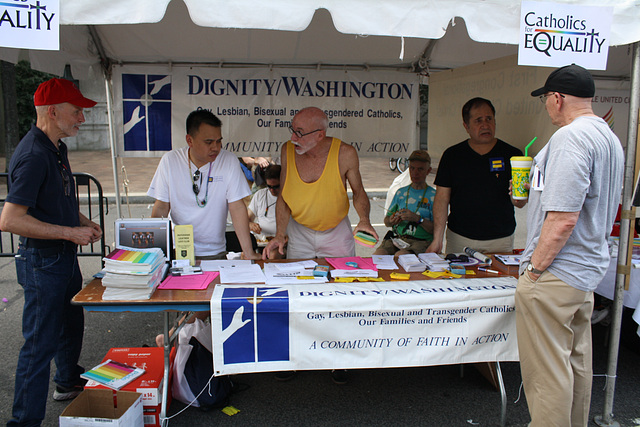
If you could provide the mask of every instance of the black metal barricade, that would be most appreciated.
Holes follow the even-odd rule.
[[[90,174],[84,173],[73,173],[76,185],[76,196],[80,210],[85,216],[93,221],[98,223],[103,231],[105,230],[104,225],[105,217],[108,213],[108,200],[104,197],[102,187],[98,180]],[[8,232],[0,231],[0,257],[10,257],[14,256],[18,248],[18,236]],[[106,245],[105,236],[103,232],[102,239],[98,242],[85,246],[80,246],[78,252],[78,256],[98,256],[102,259],[106,254]],[[8,173],[0,173],[0,202],[3,206],[8,192]]]

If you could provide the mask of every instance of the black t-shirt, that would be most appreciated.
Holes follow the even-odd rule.
[[[28,207],[28,213],[35,218],[46,223],[67,226],[79,226],[79,212],[75,192],[75,184],[67,156],[67,146],[60,140],[58,150],[43,131],[33,126],[18,145],[11,159],[9,170],[9,193],[5,201]]]
[[[508,191],[511,176],[510,157],[523,155],[520,150],[498,139],[492,150],[484,155],[480,155],[471,148],[466,140],[445,150],[439,163],[435,183],[438,186],[451,188],[450,209],[448,220],[448,226],[452,231],[470,239],[481,240],[490,240],[510,236],[515,230],[516,225],[513,206]]]

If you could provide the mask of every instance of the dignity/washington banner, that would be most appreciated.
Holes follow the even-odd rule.
[[[419,84],[417,75],[405,72],[381,71],[351,71],[253,68],[241,69],[194,67],[170,67],[160,65],[156,66],[115,66],[113,75],[118,156],[159,156],[172,149],[185,146],[185,121],[188,114],[195,109],[208,109],[220,118],[223,124],[223,148],[238,155],[249,155],[278,157],[282,146],[290,137],[289,127],[295,114],[304,107],[313,106],[323,109],[329,120],[328,135],[338,138],[355,147],[359,156],[382,157],[407,157],[418,145]]]
[[[259,285],[216,285],[211,302],[211,313],[215,375],[266,371],[424,366],[492,361],[518,361],[515,325],[514,293],[517,281],[512,277],[494,278],[392,282],[334,283],[284,286],[278,287]]]

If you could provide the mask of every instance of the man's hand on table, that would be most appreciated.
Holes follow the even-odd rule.
[[[425,252],[428,253],[441,253],[442,251],[443,246],[442,241],[438,242],[434,240],[427,248]]]

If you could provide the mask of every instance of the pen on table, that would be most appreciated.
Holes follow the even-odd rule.
[[[500,272],[495,270],[485,268],[481,267],[478,267],[478,270],[481,271],[487,272],[489,273],[500,274]]]

